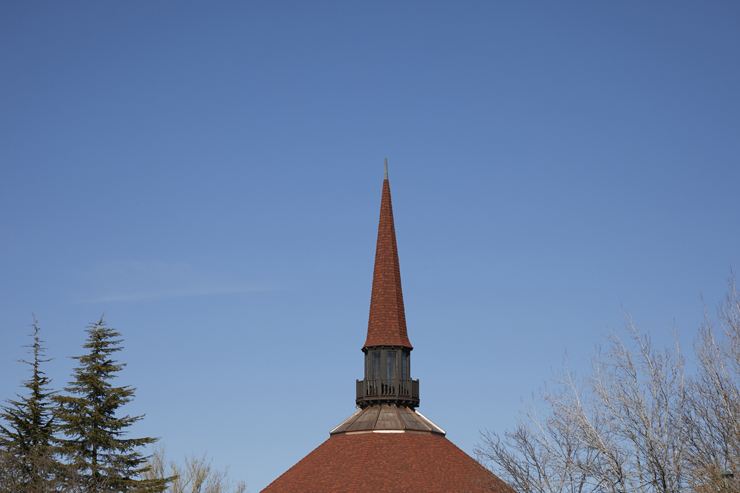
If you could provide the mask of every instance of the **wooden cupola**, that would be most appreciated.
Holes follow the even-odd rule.
[[[408,337],[405,317],[398,256],[387,167],[387,159],[385,166],[372,289],[367,337],[362,350],[364,354],[364,379],[357,381],[356,404],[362,408],[384,404],[395,404],[413,409],[419,405],[419,381],[411,379],[410,354],[413,348]]]

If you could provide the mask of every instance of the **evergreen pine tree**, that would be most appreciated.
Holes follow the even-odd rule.
[[[113,387],[110,382],[126,364],[116,362],[111,356],[122,349],[120,335],[115,329],[107,328],[102,316],[100,321],[87,327],[88,338],[83,347],[89,351],[87,355],[75,357],[81,365],[74,371],[74,379],[65,390],[72,395],[55,397],[59,405],[60,428],[65,437],[60,440],[61,451],[68,461],[68,481],[81,485],[82,491],[91,492],[111,491],[134,492],[159,492],[165,489],[169,479],[138,479],[148,470],[147,459],[139,450],[143,446],[155,442],[157,438],[124,438],[128,428],[144,416],[115,416],[120,407],[133,399],[135,389],[128,387]]]
[[[54,477],[58,464],[55,459],[54,435],[55,427],[54,405],[52,399],[54,393],[49,387],[51,381],[41,369],[41,364],[51,360],[44,358],[45,349],[39,335],[40,328],[34,315],[32,326],[33,343],[25,346],[33,357],[31,361],[19,360],[32,368],[31,379],[21,382],[28,392],[25,396],[18,395],[20,400],[7,400],[0,415],[5,424],[0,426],[0,448],[4,454],[3,473],[6,477],[5,484],[12,478],[15,490],[37,492],[50,490],[54,481]]]

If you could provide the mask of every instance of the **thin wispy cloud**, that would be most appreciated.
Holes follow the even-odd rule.
[[[82,282],[87,286],[84,290],[73,295],[74,303],[120,302],[134,302],[173,298],[266,291],[273,288],[206,274],[197,271],[186,263],[170,263],[154,262],[148,263],[136,261],[123,262],[119,261],[100,265],[89,271],[82,272],[78,274]]]

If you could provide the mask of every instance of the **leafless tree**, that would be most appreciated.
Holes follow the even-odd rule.
[[[151,467],[150,471],[145,475],[145,479],[152,479],[174,477],[165,493],[246,493],[246,485],[244,481],[234,482],[228,476],[228,467],[222,471],[212,467],[212,463],[205,454],[199,457],[193,455],[185,458],[185,466],[181,466],[174,461],[167,462],[164,447],[156,447],[149,463]]]
[[[683,442],[684,428],[682,413],[686,398],[687,384],[684,378],[684,361],[677,342],[673,347],[662,351],[654,349],[650,337],[640,333],[629,315],[625,314],[626,322],[623,336],[613,331],[606,335],[606,347],[599,350],[591,363],[591,374],[581,379],[567,368],[555,376],[552,389],[547,387],[541,390],[540,399],[522,412],[516,430],[505,432],[503,438],[490,431],[483,433],[482,440],[476,451],[480,460],[521,493],[677,493],[684,490],[683,466],[687,452]]]
[[[718,323],[714,324],[705,306],[705,320],[694,345],[697,362],[697,373],[691,384],[691,390],[686,412],[687,447],[690,451],[687,468],[689,482],[696,491],[740,491],[738,480],[730,481],[727,472],[732,471],[737,475],[740,470],[740,297],[734,276],[728,278],[728,289],[725,299],[719,306],[717,312]]]

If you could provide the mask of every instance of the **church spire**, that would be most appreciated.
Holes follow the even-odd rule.
[[[357,382],[357,403],[361,408],[388,403],[415,408],[419,403],[419,381],[410,379],[410,353],[413,348],[408,338],[401,285],[400,272],[386,160],[385,165],[371,299],[367,336],[362,350],[365,355],[365,379]]]
[[[387,158],[385,164],[380,214],[373,279],[369,320],[367,335],[364,347],[377,346],[400,346],[411,349],[412,347],[408,337],[401,284],[399,262],[387,169]]]

